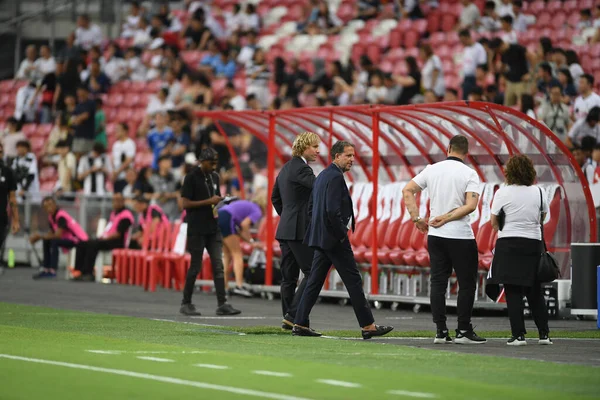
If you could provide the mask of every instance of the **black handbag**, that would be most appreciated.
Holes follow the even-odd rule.
[[[543,211],[543,207],[542,192],[540,188],[538,188],[540,193],[540,225],[542,246],[540,259],[537,271],[537,281],[541,283],[548,283],[557,279],[561,276],[557,260],[551,253],[547,251],[546,243],[544,238],[543,217],[542,219]]]
[[[497,220],[499,229],[499,231],[502,231],[504,227],[505,223],[505,219],[506,215],[503,209],[500,209],[500,210],[497,216]]]

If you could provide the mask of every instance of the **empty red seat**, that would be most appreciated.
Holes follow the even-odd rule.
[[[21,130],[25,135],[26,137],[30,138],[35,135],[35,133],[37,129],[37,124],[33,123],[27,123],[22,126]]]
[[[47,124],[39,124],[35,133],[36,136],[42,137],[47,139],[53,127],[53,124],[49,123],[45,123]]]

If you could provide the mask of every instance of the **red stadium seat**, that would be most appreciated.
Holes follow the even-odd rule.
[[[28,138],[30,138],[35,135],[35,133],[37,129],[37,124],[33,123],[27,123],[22,126],[21,130],[25,135]]]
[[[53,127],[53,124],[49,123],[45,124],[39,124],[35,133],[36,136],[39,136],[47,139]]]

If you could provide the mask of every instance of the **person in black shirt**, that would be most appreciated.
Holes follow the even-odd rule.
[[[490,49],[501,55],[501,59],[502,65],[499,72],[503,73],[506,79],[506,87],[504,101],[504,106],[511,106],[515,105],[522,94],[527,92],[528,86],[528,73],[529,71],[527,57],[527,51],[523,46],[516,44],[511,44],[503,42],[501,38],[495,38],[490,43]]]
[[[133,215],[130,210],[126,209],[123,195],[120,193],[115,193],[112,200],[113,206],[113,211],[115,218],[121,213],[127,213],[126,217],[122,218],[118,224],[115,232],[109,235],[105,234],[101,238],[81,242],[77,245],[76,254],[75,269],[81,272],[81,275],[73,279],[75,281],[81,281],[90,282],[94,281],[93,271],[97,255],[99,251],[104,251],[124,248],[127,241],[127,235],[133,223]]]
[[[203,20],[195,16],[191,20],[188,28],[184,31],[182,36],[189,39],[187,46],[187,50],[206,50],[207,44],[210,39],[211,39],[212,35],[211,31],[205,27]]]
[[[420,93],[421,83],[421,74],[415,57],[409,56],[405,59],[408,69],[408,76],[398,76],[394,77],[395,81],[402,86],[402,90],[399,97],[398,96],[397,104],[402,105],[410,104],[414,96]]]
[[[197,275],[201,271],[203,254],[206,247],[209,254],[213,272],[213,278],[218,302],[217,315],[233,315],[241,313],[226,302],[226,296],[222,255],[222,236],[217,221],[218,215],[216,207],[223,199],[219,188],[220,184],[219,177],[215,172],[218,162],[218,154],[213,148],[206,148],[200,154],[200,164],[185,176],[181,192],[182,204],[186,211],[187,233],[187,248],[191,256],[190,266],[187,273],[180,313],[190,316],[200,315],[191,301]]]
[[[77,90],[77,94],[78,102],[71,118],[71,125],[74,126],[74,131],[73,152],[81,155],[89,152],[93,149],[95,134],[95,119],[96,105],[94,100],[90,99],[88,86],[80,86]]]
[[[16,195],[17,186],[11,168],[4,165],[4,149],[2,143],[0,143],[0,246],[4,251],[4,242],[8,233],[8,204],[10,204],[11,214],[11,230],[13,234],[19,231],[20,226]],[[0,264],[0,275],[2,272],[2,267]]]

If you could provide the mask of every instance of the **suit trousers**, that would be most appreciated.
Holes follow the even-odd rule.
[[[516,337],[527,334],[525,327],[523,296],[527,297],[528,302],[531,313],[540,334],[549,334],[547,308],[541,286],[538,282],[532,286],[528,287],[506,284],[504,286],[506,296],[506,300],[511,328],[512,336]]]
[[[308,322],[310,313],[317,300],[331,266],[333,264],[340,276],[349,294],[354,311],[360,327],[364,327],[374,323],[374,318],[364,293],[362,277],[356,263],[349,239],[347,237],[344,241],[333,248],[327,250],[315,248],[311,270],[305,290],[299,303],[295,318],[295,324],[302,326],[308,326]]]
[[[478,265],[478,251],[475,239],[454,239],[438,237],[429,235],[428,240],[428,250],[430,257],[431,280],[430,299],[433,321],[440,330],[446,330],[446,296],[448,281],[454,268],[458,281],[459,288],[457,304],[458,330],[469,330],[471,326],[471,317],[475,296]]]
[[[292,240],[279,240],[281,251],[281,269],[282,279],[280,287],[281,288],[282,310],[284,318],[288,314],[292,319],[295,317],[298,305],[306,286],[306,283],[310,274],[312,262],[314,254],[314,250],[300,241]],[[296,291],[300,269],[304,276]]]
[[[224,279],[224,272],[222,256],[222,237],[220,232],[212,234],[187,236],[187,248],[191,257],[190,266],[188,269],[183,294],[182,304],[190,304],[195,285],[196,279],[202,268],[202,262],[205,248],[209,255],[212,267],[214,285],[218,302],[218,307],[226,303],[226,293]]]

